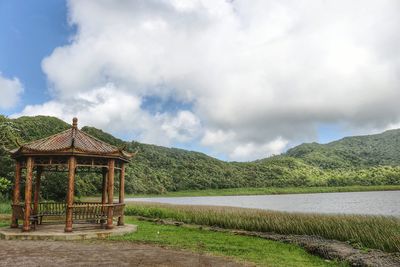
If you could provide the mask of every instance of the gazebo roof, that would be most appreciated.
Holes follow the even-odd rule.
[[[118,158],[127,162],[133,155],[119,148],[104,142],[78,129],[77,124],[77,118],[73,118],[73,123],[71,128],[67,130],[51,136],[38,140],[24,144],[11,152],[12,156],[16,158],[26,155],[69,155],[73,154],[75,155],[104,157],[111,158]]]

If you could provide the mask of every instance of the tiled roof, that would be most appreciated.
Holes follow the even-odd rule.
[[[106,143],[78,129],[76,119],[74,119],[73,126],[69,129],[60,133],[38,140],[23,145],[12,153],[15,154],[34,153],[36,152],[40,154],[42,153],[49,154],[47,153],[68,152],[77,152],[80,154],[91,154],[107,156],[119,156],[128,160],[132,155],[116,147]]]

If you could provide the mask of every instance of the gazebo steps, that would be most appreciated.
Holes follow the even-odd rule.
[[[125,234],[132,233],[137,231],[137,225],[126,224],[123,226],[116,226],[112,229],[103,229],[97,224],[75,224],[72,233],[64,233],[65,224],[59,224],[57,225],[38,225],[36,229],[29,232],[22,232],[20,228],[7,228],[9,227],[0,228],[0,239],[11,240],[52,240],[56,241],[61,240],[79,240],[98,239],[102,239],[114,236],[120,236]]]

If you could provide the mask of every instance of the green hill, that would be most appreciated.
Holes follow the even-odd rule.
[[[157,193],[193,189],[257,187],[280,186],[280,187],[293,186],[360,185],[400,184],[400,134],[399,130],[389,131],[379,135],[346,138],[324,145],[314,143],[301,145],[291,149],[285,154],[251,162],[225,162],[198,152],[139,143],[134,141],[126,142],[93,127],[83,127],[82,130],[108,143],[119,146],[125,145],[127,150],[133,152],[139,152],[126,169],[126,193]],[[10,119],[0,115],[0,176],[13,180],[13,162],[3,147],[12,148],[21,143],[45,137],[66,129],[71,126],[58,118],[42,116]],[[66,180],[62,174],[46,174],[43,180],[43,195],[47,198],[61,198],[65,194]],[[77,195],[86,195],[98,193],[101,186],[99,177],[93,174],[78,176],[76,184]]]
[[[286,155],[301,159],[310,164],[323,168],[344,168],[355,167],[388,166],[400,166],[400,129],[396,130],[390,130],[380,134],[362,136],[348,137],[323,145],[315,143],[302,144],[287,151]]]

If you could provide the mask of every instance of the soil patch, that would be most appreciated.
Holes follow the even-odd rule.
[[[2,240],[0,243],[0,266],[105,266],[225,266],[229,267],[250,266],[250,265],[241,264],[225,258],[193,253],[186,251],[174,250],[150,245],[127,242],[97,241],[87,241],[83,242],[71,241],[18,241],[12,240],[6,241]]]

